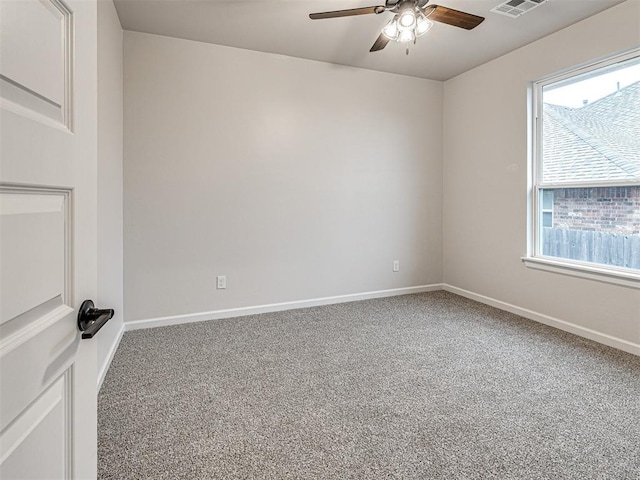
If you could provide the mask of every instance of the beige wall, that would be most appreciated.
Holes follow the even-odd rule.
[[[113,319],[105,326],[97,337],[98,341],[98,371],[103,372],[109,361],[109,357],[123,324],[123,212],[122,143],[123,104],[122,73],[122,49],[123,33],[112,0],[98,0],[98,188],[98,289],[97,306],[101,308],[114,308],[116,313]]]
[[[470,71],[446,82],[444,92],[444,194],[443,207],[444,281],[454,286],[634,343],[640,343],[640,290],[529,269],[519,259],[527,253],[527,116],[527,90],[529,82],[565,69],[640,45],[640,2],[629,1]]]
[[[128,321],[437,283],[441,281],[441,197],[442,84],[438,82],[141,33],[125,32],[125,306]],[[228,290],[216,290],[216,275],[227,275]],[[401,261],[401,272],[392,273],[392,261]]]
[[[465,290],[636,344],[640,343],[640,291],[629,288],[527,269],[519,259],[527,253],[527,87],[533,80],[640,44],[639,2],[627,2],[445,82],[443,103],[442,83],[146,34],[125,32],[125,296],[128,321],[444,282]],[[227,275],[228,290],[215,290],[215,276]],[[391,273],[392,260],[401,260],[401,273]]]

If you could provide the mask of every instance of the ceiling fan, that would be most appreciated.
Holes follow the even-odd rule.
[[[485,18],[476,15],[437,5],[428,5],[430,0],[386,0],[385,5],[358,8],[326,12],[312,13],[309,16],[312,20],[369,14],[378,14],[388,11],[396,14],[394,18],[383,28],[381,33],[371,48],[370,52],[382,50],[390,41],[405,42],[415,42],[417,37],[425,34],[431,27],[435,21],[470,30],[479,25]]]

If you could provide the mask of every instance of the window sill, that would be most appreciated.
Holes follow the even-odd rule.
[[[640,275],[629,271],[621,270],[616,270],[609,268],[578,263],[571,263],[547,257],[522,257],[523,263],[530,268],[551,272],[593,280],[627,287],[640,289]]]

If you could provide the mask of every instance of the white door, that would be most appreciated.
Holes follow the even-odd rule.
[[[83,300],[95,298],[97,287],[96,191],[97,185],[97,119],[96,0],[0,0],[0,478],[6,480],[16,478],[96,478],[96,339],[82,339],[76,323],[77,310]]]

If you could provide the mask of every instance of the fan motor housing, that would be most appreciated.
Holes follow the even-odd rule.
[[[409,4],[422,9],[428,4],[430,0],[386,0],[385,5],[386,9],[394,12],[398,11],[400,6],[404,4]]]

